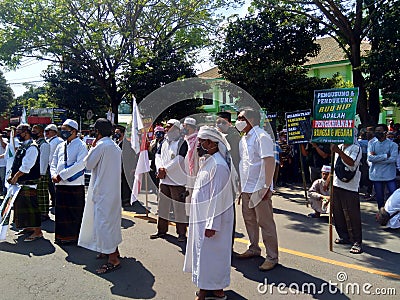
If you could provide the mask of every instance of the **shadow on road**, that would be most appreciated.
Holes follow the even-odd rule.
[[[288,296],[293,295],[309,294],[315,299],[351,299],[343,294],[333,286],[329,289],[330,283],[326,281],[299,270],[287,267],[279,264],[273,270],[266,272],[262,272],[258,270],[258,266],[262,264],[264,260],[261,256],[249,259],[241,259],[233,258],[232,262],[232,266],[245,277],[255,282],[254,287],[260,295],[265,295],[265,297],[276,295],[283,295],[286,293]],[[279,284],[281,288],[277,288]]]
[[[15,236],[14,243],[4,242],[0,242],[0,251],[3,251],[18,254],[24,255],[29,257],[36,256],[42,256],[51,254],[55,252],[55,248],[53,244],[49,240],[42,238],[32,242],[24,242],[24,239],[29,235],[25,235],[21,236]],[[12,235],[12,231],[11,232]]]
[[[141,262],[131,257],[121,257],[121,268],[113,272],[107,274],[101,275],[96,274],[96,269],[108,261],[105,259],[96,259],[96,253],[92,251],[76,246],[63,246],[61,247],[67,254],[66,260],[77,265],[83,265],[85,270],[109,281],[113,286],[110,288],[111,294],[136,299],[150,299],[155,297],[156,293],[153,288],[155,278],[152,273],[145,268]]]

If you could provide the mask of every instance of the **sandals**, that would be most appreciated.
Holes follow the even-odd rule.
[[[308,214],[308,217],[311,218],[320,218],[321,217],[320,214],[315,213],[312,213]]]
[[[43,235],[38,235],[40,236],[30,236],[24,239],[24,242],[30,242],[43,238]]]
[[[336,238],[338,239],[335,239],[334,243],[337,244],[344,244],[342,245],[346,244],[350,244],[351,243],[347,240],[340,238]]]
[[[20,235],[31,234],[35,231],[34,230],[24,229],[22,230],[21,230],[15,233],[15,235]]]
[[[115,265],[111,263],[107,263],[103,265],[98,269],[97,268],[96,273],[99,275],[101,275],[112,272],[120,268],[121,268],[121,264],[119,264]]]
[[[350,250],[350,253],[355,254],[361,254],[363,252],[361,246],[361,244],[357,242],[355,243],[354,243]]]

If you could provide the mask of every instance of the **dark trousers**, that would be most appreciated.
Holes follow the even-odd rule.
[[[174,212],[176,227],[176,231],[178,235],[186,235],[187,227],[187,218],[185,210],[185,194],[186,190],[184,186],[174,186],[170,185],[160,184],[160,193],[158,209],[158,222],[157,226],[158,230],[158,233],[168,233],[168,225],[171,206],[172,205]]]
[[[361,243],[362,241],[361,215],[360,208],[359,193],[343,189],[335,186],[333,189],[333,216],[336,230],[340,238],[354,243],[356,242]]]
[[[397,189],[396,180],[397,179],[392,179],[394,180],[386,181],[373,181],[373,183],[376,195],[376,199],[378,206],[379,209],[384,206],[385,202],[385,184],[389,192],[388,197],[393,194],[393,192]]]
[[[49,169],[48,167],[48,174],[49,178],[48,185],[48,189],[50,196],[50,205],[51,207],[55,207],[56,199],[55,183],[53,182],[52,181]]]

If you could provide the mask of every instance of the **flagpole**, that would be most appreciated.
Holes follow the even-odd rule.
[[[145,198],[146,214],[146,217],[148,217],[148,210],[149,212],[148,205],[148,172],[147,172],[143,175],[145,175],[145,187],[146,191]]]

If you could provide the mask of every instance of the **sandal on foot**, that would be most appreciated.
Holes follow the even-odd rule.
[[[24,229],[22,230],[21,230],[15,233],[15,235],[21,235],[30,234],[34,232],[34,230]]]
[[[43,238],[43,235],[38,235],[40,236],[30,236],[24,239],[24,242],[29,242],[37,240]]]
[[[355,254],[361,254],[363,252],[361,246],[361,244],[360,244],[356,242],[357,243],[354,243],[350,250],[350,253]]]
[[[338,239],[335,239],[334,243],[337,244],[350,244],[350,242],[346,240],[341,238],[336,238]]]
[[[320,218],[320,214],[315,213],[311,213],[307,215],[309,216],[307,217],[312,218]]]
[[[116,270],[120,268],[122,266],[119,264],[115,265],[111,263],[108,263],[103,265],[98,269],[96,271],[97,274],[100,275],[104,274],[109,273]]]

